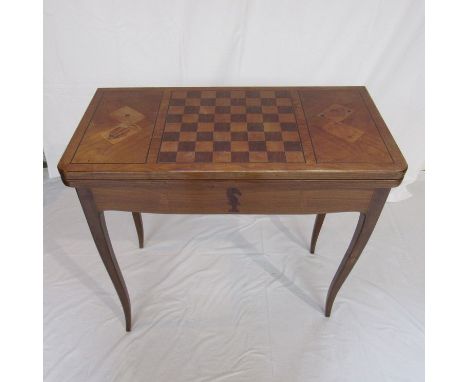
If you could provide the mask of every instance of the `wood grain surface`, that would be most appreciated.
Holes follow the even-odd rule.
[[[87,179],[292,179],[385,179],[402,181],[407,165],[388,129],[364,87],[298,87],[252,88],[239,87],[235,88],[142,88],[98,89],[63,156],[58,167],[64,181]]]
[[[119,182],[109,185],[96,186],[92,188],[97,210],[110,210],[135,211],[153,213],[173,213],[196,214],[210,213],[275,214],[309,214],[330,212],[365,211],[369,204],[373,192],[372,188],[334,188],[327,186],[318,186],[312,181],[251,181],[241,180],[237,181],[227,180],[175,180],[171,181],[156,181],[139,184],[124,185]]]
[[[104,210],[132,211],[140,247],[145,243],[141,213],[228,214],[318,214],[312,235],[310,251],[314,252],[326,213],[359,211],[360,217],[354,236],[329,289],[324,315],[330,315],[334,299],[363,250],[374,228],[391,188],[399,185],[408,166],[365,87],[303,87],[239,88],[156,88],[98,89],[63,155],[58,167],[64,183],[76,189],[97,248],[117,292],[125,314],[126,330],[131,331],[131,309],[127,289],[112,248],[106,226]]]

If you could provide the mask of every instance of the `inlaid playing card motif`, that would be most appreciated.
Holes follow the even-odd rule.
[[[364,133],[363,131],[352,126],[345,124],[341,122],[334,122],[332,121],[322,126],[322,129],[331,134],[350,143],[353,143],[359,139]]]
[[[128,106],[124,106],[120,108],[113,111],[109,115],[118,122],[115,126],[102,132],[101,135],[103,138],[112,144],[118,143],[139,132],[141,128],[137,123],[143,120],[145,117],[143,114],[132,108]]]
[[[328,119],[333,121],[338,122],[342,121],[347,118],[353,113],[353,109],[347,107],[342,105],[337,104],[333,104],[328,107],[319,114],[320,117],[324,117]]]
[[[135,124],[131,124],[121,123],[111,129],[105,131],[101,133],[102,137],[111,143],[114,144],[118,143],[122,141],[141,130],[141,127]]]
[[[353,114],[354,110],[345,106],[337,104],[332,104],[320,113],[317,115],[325,121],[321,126],[322,129],[328,133],[349,143],[353,143],[360,139],[364,132],[360,129],[345,123],[343,121]]]
[[[135,124],[136,123],[144,119],[145,117],[143,114],[132,108],[128,106],[124,106],[110,113],[110,116],[123,123]]]

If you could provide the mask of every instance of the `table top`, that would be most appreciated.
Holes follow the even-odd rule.
[[[402,180],[407,167],[405,160],[365,87],[267,87],[197,88],[99,88],[95,94],[59,163],[59,170],[65,182],[72,180],[113,179],[125,180],[134,179],[357,179],[369,180],[376,179]]]

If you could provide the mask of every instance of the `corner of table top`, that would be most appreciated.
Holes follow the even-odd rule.
[[[103,179],[115,178],[117,174],[112,170],[108,171],[103,168],[93,168],[85,164],[81,165],[73,162],[74,154],[81,143],[81,139],[103,94],[109,92],[115,93],[121,91],[161,91],[167,88],[149,87],[123,87],[118,88],[98,87],[95,91],[94,95],[88,107],[63,154],[61,159],[57,166],[59,172],[62,180],[65,185],[71,187],[76,187],[77,183],[87,178],[96,180]],[[315,88],[330,89],[349,89],[360,93],[363,97],[376,123],[388,145],[387,149],[393,160],[393,164],[389,166],[384,170],[385,174],[379,172],[374,170],[361,172],[360,176],[361,180],[384,179],[392,183],[391,187],[395,187],[401,183],[404,177],[408,167],[407,163],[391,134],[365,85],[353,85],[349,86],[319,86]],[[166,179],[172,176],[159,168],[149,168],[134,170],[140,179],[146,176],[153,181],[158,178]],[[308,177],[312,174],[299,174],[299,178],[304,179],[314,180],[315,176]],[[292,87],[300,91],[307,87]],[[316,180],[323,180],[320,173]],[[338,176],[334,179],[328,180],[335,180],[342,177]],[[148,176],[148,170],[153,173]],[[330,174],[333,179],[335,174]],[[316,168],[313,173],[317,172]]]

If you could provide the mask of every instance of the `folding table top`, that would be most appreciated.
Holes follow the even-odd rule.
[[[365,87],[247,87],[213,88],[106,88],[98,89],[73,136],[59,164],[59,169],[64,181],[83,179],[262,179],[385,179],[401,181],[407,168],[406,162]]]

